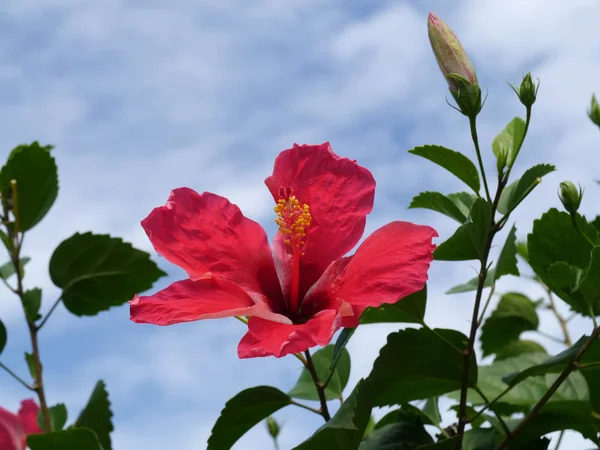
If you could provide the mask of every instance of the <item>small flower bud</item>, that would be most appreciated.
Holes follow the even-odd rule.
[[[481,92],[475,71],[464,50],[459,40],[446,23],[431,12],[428,17],[428,35],[435,58],[448,84],[451,93],[455,99],[462,113],[469,117],[475,117],[482,108]]]
[[[583,192],[581,188],[577,189],[573,183],[569,181],[565,181],[560,184],[560,188],[559,197],[564,207],[567,212],[572,215],[576,213],[581,203]]]
[[[535,103],[539,86],[539,79],[537,84],[533,82],[532,77],[529,71],[524,77],[520,86],[519,90],[518,90],[511,86],[518,96],[522,104],[527,108],[529,108]]]
[[[441,70],[447,81],[451,91],[457,91],[458,87],[455,81],[447,76],[450,74],[455,74],[459,75],[465,79],[471,84],[479,85],[475,71],[464,50],[460,42],[456,36],[446,23],[434,14],[430,13],[428,17],[428,33],[432,49]]]
[[[269,432],[273,439],[277,438],[280,431],[280,427],[278,423],[272,417],[268,417],[267,420],[267,427]]]
[[[588,116],[589,116],[593,123],[600,127],[600,105],[597,100],[595,95],[593,95],[592,98],[590,111],[588,112]]]

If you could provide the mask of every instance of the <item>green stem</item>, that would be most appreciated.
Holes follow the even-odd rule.
[[[487,200],[491,203],[491,198],[489,189],[481,155],[476,125],[476,116],[471,116],[473,117],[469,117],[469,122],[471,134],[475,149],[483,182]]]
[[[15,373],[2,363],[0,361],[0,367],[4,370],[10,375],[17,381],[25,387],[30,390],[34,391],[35,389]]]
[[[561,373],[552,385],[548,390],[513,431],[511,435],[507,436],[499,445],[495,450],[502,450],[506,448],[511,438],[520,433],[527,425],[540,411],[568,377],[573,371],[579,367],[579,361],[594,342],[600,335],[600,327],[596,327],[589,338],[584,343],[577,353],[574,359]]]
[[[291,400],[291,404],[307,410],[317,414],[320,415],[322,415],[320,410],[311,407],[298,402],[294,400]]]
[[[471,365],[471,359],[475,353],[474,347],[478,326],[479,313],[485,281],[488,270],[488,257],[497,228],[495,221],[495,216],[502,191],[506,184],[506,180],[498,176],[498,183],[496,193],[492,204],[491,213],[491,219],[482,255],[474,306],[473,311],[467,349],[463,353],[464,359],[459,408],[459,421],[457,429],[457,433],[459,437],[455,447],[457,450],[461,449],[466,424],[468,420],[466,409],[467,407],[467,394],[469,386],[469,376]],[[474,126],[474,119],[470,119],[473,128]]]
[[[479,327],[483,321],[486,312],[495,291],[495,283],[491,284],[491,288],[487,299],[479,318],[477,322],[477,326]]]
[[[559,437],[557,443],[555,447],[555,450],[558,450],[560,446],[565,433],[564,430],[560,432]]]
[[[550,303],[550,308],[553,313],[557,319],[561,328],[563,334],[564,344],[571,348],[572,342],[568,331],[567,322],[563,316],[559,312],[554,301],[552,293],[548,287],[544,286],[548,296]]]
[[[573,225],[576,230],[592,247],[596,247],[596,245],[587,234],[584,233],[577,222],[576,218],[576,214],[572,214],[571,217]]]
[[[35,322],[27,316],[24,299],[23,276],[20,261],[20,252],[23,239],[19,240],[19,206],[16,180],[11,180],[12,204],[12,209],[14,217],[14,228],[7,227],[7,235],[14,245],[11,254],[11,260],[14,266],[17,283],[16,292],[22,303],[29,331],[32,348],[33,369],[34,381],[34,389],[38,396],[44,426],[47,431],[53,430],[48,405],[46,399],[42,371],[42,367],[38,341],[37,328]],[[4,215],[8,218],[8,210],[5,205]]]
[[[37,326],[37,330],[40,330],[42,327],[47,321],[51,315],[60,303],[63,297],[59,297],[52,306],[49,311],[43,319]]]
[[[320,381],[313,361],[309,350],[305,350],[304,354],[307,362],[306,366],[313,380],[315,387],[317,391],[321,406],[320,413],[327,423],[331,418],[329,413],[323,385]]]
[[[479,387],[474,387],[475,391],[480,395],[485,402],[486,404],[492,411],[502,426],[504,430],[506,435],[510,435],[511,433],[508,427],[503,419],[493,406],[493,405],[481,390]]]

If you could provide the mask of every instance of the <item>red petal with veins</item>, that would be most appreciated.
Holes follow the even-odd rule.
[[[192,279],[198,279],[210,274],[233,281],[248,291],[265,294],[271,302],[271,308],[277,312],[283,311],[284,306],[279,282],[275,269],[272,254],[265,231],[259,224],[245,217],[237,206],[229,202],[226,198],[207,192],[199,194],[187,187],[173,190],[166,205],[154,209],[142,224],[156,251],[168,260],[184,269]]]
[[[341,315],[339,310],[330,309],[321,311],[313,316],[305,324],[288,324],[276,323],[256,317],[250,318],[248,331],[241,340],[238,347],[238,357],[247,358],[269,356],[282,357],[288,354],[302,352],[312,347],[326,345],[330,342],[333,335],[341,326]]]
[[[432,227],[397,221],[379,228],[362,243],[336,280],[330,279],[330,283],[336,286],[337,297],[350,304],[354,312],[354,316],[344,317],[343,327],[354,327],[358,325],[361,313],[368,307],[377,307],[384,303],[394,303],[424,287],[435,247],[431,240],[439,235]]]
[[[277,202],[280,188],[292,187],[292,194],[301,202],[309,205],[312,221],[307,230],[307,234],[300,263],[300,298],[318,280],[330,263],[345,255],[358,243],[363,234],[367,215],[371,212],[374,199],[375,181],[369,171],[348,158],[342,158],[333,152],[329,143],[318,145],[295,145],[291,148],[280,153],[276,159],[272,175],[264,181]],[[276,239],[274,245],[275,257],[281,259],[284,265],[288,266],[291,248],[283,243],[280,239]],[[279,272],[283,287],[289,286],[289,279],[283,277],[288,275],[285,270]]]
[[[136,296],[130,303],[130,317],[132,321],[139,323],[150,323],[162,326],[205,319],[219,318],[235,316],[258,316],[286,323],[292,323],[288,318],[272,312],[269,308],[268,301],[264,295],[249,293],[236,283],[217,277],[212,276],[203,279],[178,281],[151,296]]]

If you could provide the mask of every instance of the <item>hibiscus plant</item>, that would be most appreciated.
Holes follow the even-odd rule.
[[[58,196],[58,177],[51,147],[34,143],[14,148],[0,172],[2,239],[9,261],[0,268],[0,278],[21,301],[32,348],[24,357],[31,376],[28,380],[0,361],[0,367],[32,394],[16,413],[0,407],[0,450],[63,450],[67,449],[111,450],[112,414],[105,383],[99,380],[79,416],[67,426],[67,406],[47,404],[38,333],[60,303],[75,316],[91,316],[129,302],[131,321],[165,326],[208,319],[236,318],[246,330],[237,348],[239,358],[296,357],[303,372],[288,392],[272,386],[258,386],[243,390],[227,402],[217,419],[205,447],[211,450],[229,450],[247,431],[264,421],[276,447],[282,426],[273,415],[285,407],[298,407],[322,417],[324,424],[295,450],[456,450],[548,449],[550,433],[559,432],[557,446],[566,430],[574,430],[597,446],[600,442],[600,263],[600,216],[590,221],[578,212],[584,191],[566,180],[557,187],[564,210],[552,208],[535,221],[525,241],[518,243],[511,215],[555,166],[539,163],[515,177],[511,169],[524,146],[540,84],[528,72],[518,87],[512,87],[525,109],[525,119],[514,117],[490,144],[497,161],[493,171],[484,167],[476,120],[486,103],[474,69],[457,37],[440,18],[430,13],[427,24],[431,45],[458,112],[464,116],[473,141],[473,160],[466,155],[439,145],[422,145],[408,151],[441,167],[464,183],[466,191],[449,194],[426,191],[415,196],[408,207],[431,209],[459,223],[454,233],[442,242],[434,242],[439,233],[427,225],[394,220],[364,237],[367,216],[374,208],[376,182],[370,171],[355,161],[336,154],[329,143],[293,146],[279,154],[265,183],[273,199],[273,216],[278,228],[271,245],[265,230],[222,195],[185,188],[173,189],[165,205],[156,208],[140,223],[157,253],[186,272],[187,277],[149,295],[140,295],[166,274],[142,251],[114,236],[80,232],[60,243],[50,258],[49,275],[62,294],[42,315],[42,290],[23,285],[24,270],[29,259],[21,253],[24,235],[41,221]],[[477,261],[478,276],[450,289],[447,294],[473,292],[468,335],[452,329],[431,328],[425,321],[428,270],[432,261]],[[350,370],[350,355],[346,347],[357,327],[379,323],[398,323],[399,331],[390,333],[369,374],[346,392]],[[520,338],[525,331],[539,331],[539,310],[548,309],[560,323],[562,352],[551,356],[539,342]],[[539,284],[546,297],[534,302],[522,292],[495,293],[498,280],[508,275],[527,277]],[[589,328],[572,338],[567,323],[576,315],[588,318]],[[600,127],[600,108],[594,96],[588,117]],[[0,321],[0,355],[7,341],[7,330]],[[557,305],[564,301],[574,313],[566,318]],[[440,411],[440,396],[451,404],[449,411]],[[391,407],[382,418],[375,408]]]

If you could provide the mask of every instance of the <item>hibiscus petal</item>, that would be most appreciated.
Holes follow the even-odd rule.
[[[3,408],[0,408],[0,449],[5,450],[24,450],[25,448],[24,441],[26,437],[20,418],[18,416]]]
[[[346,264],[343,272],[334,270],[326,272],[337,278],[318,282],[337,286],[336,296],[351,305],[355,316],[344,317],[343,327],[354,327],[358,325],[361,313],[368,307],[377,307],[384,303],[394,303],[424,287],[435,247],[431,240],[439,235],[432,227],[397,221],[379,228],[365,240]]]
[[[372,211],[375,187],[375,181],[369,171],[348,158],[342,158],[334,153],[329,143],[318,145],[296,145],[280,153],[276,159],[272,175],[264,181],[276,201],[280,198],[279,193],[281,188],[291,187],[293,195],[303,204],[308,203],[312,220],[308,228],[301,260],[300,291],[301,297],[321,275],[330,263],[346,254],[358,243],[363,234],[367,215]],[[290,247],[276,239],[275,244],[275,257],[289,264]],[[282,286],[289,284],[289,280],[282,279]]]
[[[29,399],[21,401],[21,407],[19,410],[18,415],[22,423],[24,431],[28,435],[30,434],[41,433],[42,431],[37,423],[37,414],[40,408],[33,399]]]
[[[197,279],[211,273],[220,277],[228,279],[251,291],[264,294],[272,301],[274,310],[284,308],[278,277],[275,270],[272,254],[265,231],[259,224],[245,217],[237,206],[229,202],[226,198],[207,192],[200,194],[187,187],[173,190],[166,205],[154,209],[147,218],[142,221],[142,225],[157,252],[173,263],[184,269],[192,279]]]
[[[341,325],[341,314],[339,309],[328,309],[318,313],[302,324],[287,324],[277,323],[257,317],[250,317],[248,331],[238,345],[238,358],[247,358],[269,356],[282,357],[288,354],[302,352],[312,347],[317,346],[327,345]]]
[[[199,320],[237,316],[251,316],[255,315],[286,323],[292,323],[289,319],[273,312],[269,309],[266,297],[259,294],[249,293],[240,286],[230,281],[217,277],[211,276],[197,280],[185,280],[176,282],[164,289],[150,296],[137,296],[130,302],[130,319],[137,323],[150,323],[163,326],[179,323]]]

